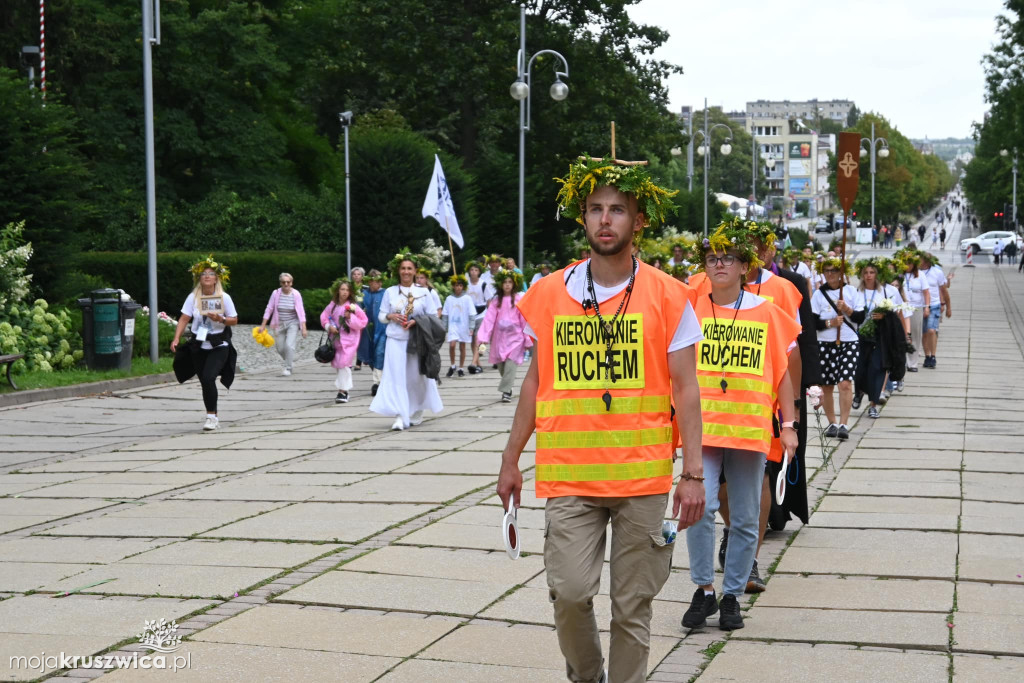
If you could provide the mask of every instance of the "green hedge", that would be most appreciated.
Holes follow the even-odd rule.
[[[216,252],[216,259],[227,264],[231,271],[230,283],[227,291],[232,297],[242,323],[258,324],[271,294],[278,286],[278,275],[282,272],[292,273],[296,287],[307,299],[307,290],[326,288],[345,272],[345,258],[342,253],[274,252]],[[68,279],[76,278],[82,283],[81,273],[101,279],[113,287],[123,289],[141,304],[148,304],[147,254],[135,252],[82,252],[73,258],[66,271]],[[207,254],[194,252],[168,252],[159,254],[157,269],[159,309],[176,318],[192,287],[190,266]],[[306,314],[314,315],[314,302],[305,301]],[[315,313],[317,318],[325,302]]]

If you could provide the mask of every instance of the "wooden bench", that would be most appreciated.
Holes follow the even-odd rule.
[[[8,382],[14,390],[18,390],[11,376],[12,367],[14,362],[23,358],[25,354],[11,354],[9,355],[0,355],[0,364],[6,364],[6,377]]]

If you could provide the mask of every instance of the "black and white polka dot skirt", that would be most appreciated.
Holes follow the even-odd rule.
[[[851,381],[855,380],[859,356],[859,341],[842,342],[838,345],[834,342],[818,342],[819,356],[822,372],[822,384],[827,386],[836,385],[845,380]]]

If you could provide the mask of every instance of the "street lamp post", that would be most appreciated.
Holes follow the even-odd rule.
[[[1017,203],[1016,199],[1017,177],[1018,152],[1016,147],[1014,147],[1014,155],[1012,167],[1013,179],[1012,197],[1013,205],[1012,219],[1013,223],[1014,233],[1017,233]],[[1008,156],[1008,150],[1002,149],[999,154],[1004,157]]]
[[[728,136],[719,149],[723,156],[728,156],[732,151],[731,140],[732,129],[725,124],[717,123],[709,126],[707,102],[705,97],[704,118],[704,127],[693,134],[701,136],[701,144],[697,149],[698,154],[704,158],[704,204],[703,233],[706,238],[708,234],[708,176],[710,168],[710,150],[709,146],[714,130],[720,128],[726,130]]]
[[[345,185],[345,206],[346,228],[346,276],[351,278],[352,264],[352,254],[350,220],[350,180],[349,157],[349,128],[351,124],[353,115],[352,111],[339,112],[339,119],[344,130]]]
[[[525,184],[525,134],[530,128],[530,111],[531,71],[534,60],[541,55],[548,54],[555,56],[562,62],[563,71],[555,70],[555,80],[549,91],[551,98],[556,101],[562,101],[568,96],[569,88],[561,79],[568,78],[569,67],[566,59],[558,52],[551,50],[540,50],[527,59],[526,54],[526,5],[520,5],[520,47],[517,57],[517,79],[510,87],[510,96],[520,102],[519,131],[519,184],[518,217],[518,265],[524,267],[524,206]]]
[[[875,226],[875,186],[876,164],[876,149],[879,142],[883,144],[882,148],[877,150],[877,157],[885,158],[889,156],[888,142],[884,137],[875,137],[875,129],[874,122],[871,122],[871,138],[861,138],[861,144],[868,142],[868,149],[861,147],[860,152],[860,156],[862,157],[870,153],[871,193],[871,224],[872,230]]]
[[[158,326],[157,255],[156,214],[154,116],[152,67],[152,46],[160,44],[161,39],[159,2],[154,0],[142,0],[143,91],[144,99],[144,132],[146,191],[148,284],[150,351],[150,359],[153,364],[158,363],[160,350]]]

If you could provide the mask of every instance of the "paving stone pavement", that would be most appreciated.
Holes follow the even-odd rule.
[[[143,654],[138,636],[147,621],[176,620],[183,643],[175,653],[190,664],[174,680],[515,681],[565,680],[544,586],[542,503],[532,495],[533,442],[521,460],[526,482],[520,518],[525,555],[514,563],[501,550],[499,505],[492,488],[516,404],[501,404],[495,371],[442,383],[443,413],[404,433],[387,432],[391,420],[369,413],[369,370],[357,371],[350,404],[334,405],[333,372],[312,362],[299,362],[292,377],[282,377],[274,350],[246,349],[246,371],[221,399],[222,429],[203,435],[200,390],[194,382],[11,407],[0,414],[0,679],[21,681],[52,675],[73,679],[153,679],[168,672],[62,667],[59,661],[30,670],[12,668],[10,657],[40,655]],[[874,422],[861,414],[828,469],[816,437],[809,448],[809,494],[816,511],[805,529],[796,521],[768,535],[759,560],[769,590],[745,604],[747,627],[727,637],[712,617],[708,628],[686,632],[678,623],[692,592],[684,536],[678,538],[671,577],[654,604],[649,680],[1006,681],[1024,680],[1024,461],[1021,456],[1024,320],[1014,301],[1024,301],[1024,277],[992,266],[958,270],[951,290],[956,317],[943,323],[938,370],[915,373]],[[606,647],[609,611],[607,565],[595,604]]]

